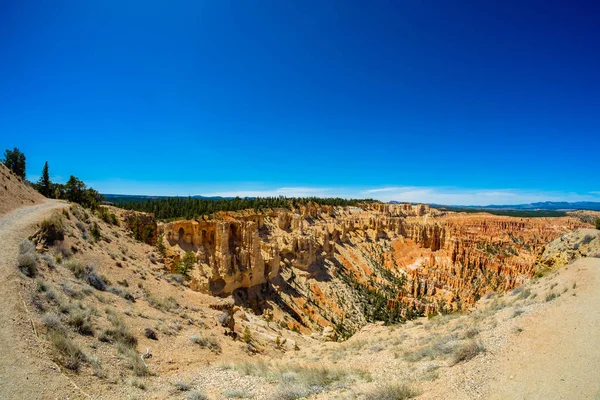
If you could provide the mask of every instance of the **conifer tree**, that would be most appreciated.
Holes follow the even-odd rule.
[[[42,175],[39,180],[37,184],[38,191],[44,196],[46,197],[50,197],[52,193],[51,187],[51,182],[49,176],[49,171],[48,162],[46,161],[44,166],[43,168]]]

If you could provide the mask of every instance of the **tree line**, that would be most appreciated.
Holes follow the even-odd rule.
[[[253,209],[259,211],[267,209],[282,208],[293,210],[302,205],[313,203],[321,205],[340,206],[355,206],[361,203],[376,201],[371,199],[353,199],[306,197],[301,198],[280,196],[278,197],[250,197],[243,198],[237,197],[230,199],[212,199],[185,197],[178,197],[143,199],[138,198],[118,197],[111,199],[114,205],[125,209],[153,213],[157,219],[164,220],[181,218],[188,219],[197,219],[203,216],[207,216],[220,211],[237,211],[247,209]]]
[[[87,186],[84,182],[72,175],[65,184],[58,183],[50,181],[48,161],[46,161],[42,170],[42,175],[36,183],[26,180],[26,156],[16,147],[12,150],[5,150],[3,162],[13,173],[22,179],[33,187],[43,195],[48,198],[62,199],[78,203],[93,210],[97,208],[103,200],[103,196],[98,192],[92,188]]]

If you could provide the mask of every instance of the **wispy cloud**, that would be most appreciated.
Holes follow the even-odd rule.
[[[231,190],[210,192],[203,195],[210,196],[233,197],[237,196],[242,197],[275,197],[279,196],[294,197],[313,197],[311,196],[320,197],[330,197],[337,190],[330,188],[306,187],[283,187],[279,188],[264,190]]]
[[[312,196],[323,197],[362,198],[372,198],[383,201],[392,201],[454,205],[518,204],[545,201],[600,201],[600,191],[582,193],[512,189],[465,188],[449,187],[389,186],[365,188],[357,187],[269,186],[258,183],[233,183],[205,184],[186,182],[146,182],[113,180],[88,183],[102,193],[127,194],[136,194],[175,196],[202,195],[206,196],[238,197],[270,197],[274,196],[299,197],[307,197]]]
[[[516,204],[549,201],[600,201],[600,194],[582,194],[566,192],[533,191],[514,189],[475,189],[432,187],[385,187],[362,190],[363,197],[371,196],[383,201],[396,201],[432,203],[450,205],[479,205],[502,204]]]

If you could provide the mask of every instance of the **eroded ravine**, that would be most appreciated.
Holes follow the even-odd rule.
[[[167,249],[166,265],[173,270],[186,251],[194,252],[198,261],[191,273],[191,287],[195,290],[218,296],[233,296],[236,301],[284,327],[305,332],[317,332],[330,325],[338,336],[347,337],[368,322],[380,320],[392,323],[415,316],[464,310],[474,305],[479,298],[489,292],[511,290],[533,276],[536,259],[546,243],[569,231],[589,225],[571,217],[549,218],[518,218],[479,214],[444,213],[424,205],[374,203],[357,207],[303,206],[293,211],[283,209],[257,213],[250,211],[221,214],[210,220],[183,220],[159,225],[158,230]]]

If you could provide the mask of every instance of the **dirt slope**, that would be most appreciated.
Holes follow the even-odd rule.
[[[482,339],[488,351],[470,361],[444,370],[436,381],[429,384],[421,385],[422,394],[419,399],[579,399],[600,399],[600,334],[600,258],[582,258],[537,281],[531,282],[521,293],[533,293],[524,301],[517,301],[514,306],[507,304],[505,309],[496,311],[494,318],[494,328]],[[519,294],[509,297],[524,297]]]
[[[10,171],[4,164],[0,163],[0,216],[4,215],[13,210],[26,205],[40,204],[45,199],[42,195],[26,184]]]
[[[522,334],[513,338],[497,357],[495,368],[499,373],[489,387],[489,399],[597,399],[600,393],[600,258],[586,258],[577,260],[558,276],[557,280],[564,283],[577,282],[577,296],[567,296],[553,303],[551,307],[524,320]]]
[[[0,311],[0,340],[2,351],[0,351],[0,398],[7,399],[86,398],[84,394],[74,387],[70,381],[42,351],[31,325],[25,303],[21,297],[19,288],[22,284],[16,266],[19,242],[35,232],[35,225],[54,210],[65,207],[65,203],[48,200],[42,204],[21,208],[0,218],[0,289],[2,304]]]

